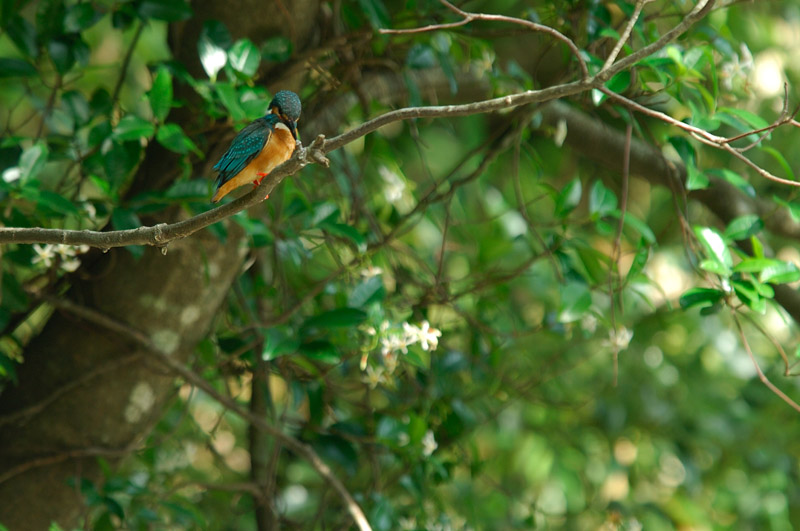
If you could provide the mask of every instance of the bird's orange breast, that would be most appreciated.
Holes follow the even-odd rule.
[[[268,173],[291,157],[296,145],[295,139],[285,125],[279,124],[275,128],[261,152],[240,172],[219,188],[212,199],[213,202],[217,202],[235,188],[251,183],[259,183],[263,178],[262,174]]]

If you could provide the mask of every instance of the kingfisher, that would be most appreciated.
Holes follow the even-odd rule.
[[[254,121],[239,132],[226,152],[212,169],[219,172],[216,191],[211,200],[215,203],[219,201],[232,190],[251,182],[256,186],[276,167],[290,158],[295,149],[297,137],[297,125],[301,112],[301,101],[295,93],[287,90],[278,91],[269,105],[269,114]]]

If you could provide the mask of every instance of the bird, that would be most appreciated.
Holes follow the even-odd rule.
[[[300,98],[293,91],[281,90],[275,94],[268,107],[269,113],[251,123],[239,132],[228,149],[213,168],[218,173],[216,190],[211,200],[215,204],[234,189],[252,182],[256,186],[276,167],[290,158],[296,147],[297,133],[297,124],[302,110]]]

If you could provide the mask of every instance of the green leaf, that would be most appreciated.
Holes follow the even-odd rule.
[[[752,129],[762,129],[768,127],[769,123],[758,115],[746,110],[727,107],[720,107],[718,112],[731,115],[739,119]]]
[[[125,141],[128,140],[138,140],[144,138],[151,138],[155,132],[155,128],[152,122],[143,119],[133,114],[128,114],[121,119],[114,131],[114,136],[119,140]]]
[[[734,219],[727,227],[723,235],[728,241],[744,240],[758,233],[763,229],[764,225],[763,221],[756,215],[746,215]]]
[[[79,126],[86,124],[91,119],[89,104],[84,95],[80,92],[75,90],[64,92],[61,96],[61,101],[64,107],[69,113],[75,121],[75,123]]]
[[[656,244],[656,237],[652,230],[646,223],[639,219],[629,212],[626,212],[624,218],[624,225],[630,227],[637,231],[648,244]],[[614,218],[619,219],[620,212],[616,210],[608,214]]]
[[[355,243],[360,253],[366,251],[366,238],[353,227],[346,224],[330,222],[323,222],[318,227],[331,234],[345,238]]]
[[[188,19],[192,17],[193,12],[189,4],[182,0],[143,0],[138,5],[137,11],[140,17],[145,18],[150,18],[170,22],[174,22]]]
[[[591,187],[589,199],[589,209],[593,218],[601,217],[616,209],[617,205],[617,199],[613,192],[607,188],[600,180],[596,180]]]
[[[310,317],[302,325],[302,329],[321,328],[329,329],[334,328],[343,328],[356,326],[366,320],[367,315],[363,310],[347,307],[342,307]]]
[[[170,150],[184,155],[190,151],[200,154],[199,150],[192,140],[187,137],[179,125],[172,123],[168,123],[160,126],[156,134],[156,140],[165,147]]]
[[[67,214],[78,215],[80,210],[70,201],[57,193],[47,190],[39,190],[37,201],[37,206],[48,208],[53,211],[60,214]]]
[[[268,336],[270,338],[266,342],[262,354],[262,358],[266,361],[270,361],[289,354],[292,354],[298,351],[300,345],[298,340],[293,338],[285,337],[279,340],[273,338]]]
[[[0,78],[21,77],[38,76],[38,70],[31,64],[24,60],[11,58],[0,58]]]
[[[40,141],[32,146],[24,150],[20,158],[19,164],[20,172],[20,179],[23,184],[28,180],[37,177],[45,165],[48,159],[49,153],[47,145],[44,141]]]
[[[190,180],[182,179],[175,182],[165,193],[165,197],[172,199],[187,200],[203,200],[207,199],[209,188],[209,180],[205,179],[192,179]]]
[[[437,63],[436,55],[433,49],[429,46],[425,44],[416,44],[407,51],[406,64],[410,69],[426,69],[435,67]]]
[[[788,262],[778,261],[778,263],[770,265],[761,270],[759,277],[759,281],[763,283],[769,282],[775,284],[791,283],[800,280],[800,271],[794,263]]]
[[[702,261],[699,265],[700,268],[707,271],[717,275],[727,277],[731,275],[731,270],[719,262],[711,259],[707,259]]]
[[[290,58],[293,48],[291,40],[283,36],[273,36],[262,43],[260,50],[261,55],[264,60],[281,63],[286,62]]]
[[[732,259],[729,248],[720,234],[716,230],[706,227],[695,227],[694,231],[697,237],[704,249],[708,257],[717,261],[728,269],[732,268]]]
[[[240,100],[239,95],[235,87],[230,83],[216,83],[214,88],[223,104],[234,121],[239,122],[244,120],[246,115],[240,104]]]
[[[585,272],[586,281],[594,285],[605,284],[609,266],[609,258],[604,254],[584,244],[575,244],[575,250],[578,256],[579,260],[577,268],[580,272],[582,268]]]
[[[341,356],[333,344],[327,341],[313,341],[301,344],[298,351],[307,358],[321,362],[335,364],[340,362]]]
[[[579,204],[582,193],[582,184],[579,178],[576,177],[563,188],[557,197],[555,203],[555,215],[560,218],[564,218],[570,212]]]
[[[150,105],[154,118],[159,122],[163,122],[166,118],[172,105],[173,95],[172,77],[168,69],[161,67],[158,70],[153,80],[153,84],[148,94]]]
[[[247,77],[252,77],[257,71],[261,59],[259,49],[248,39],[239,39],[228,52],[228,59],[229,63],[233,69]]]
[[[773,194],[772,200],[778,204],[788,209],[790,215],[793,221],[800,222],[800,204],[789,202]]]
[[[134,211],[120,207],[113,210],[111,217],[112,224],[115,230],[125,230],[134,229],[140,227],[142,224],[140,220]]]
[[[386,294],[381,276],[377,275],[365,279],[354,288],[349,295],[347,303],[349,307],[360,308],[376,300],[382,300]]]
[[[113,141],[110,148],[102,154],[103,160],[103,164],[108,180],[111,185],[111,190],[116,190],[124,181],[138,164],[142,153],[142,148],[139,142],[130,141],[126,142]]]
[[[374,29],[386,28],[390,26],[390,18],[387,9],[382,0],[358,0],[359,6],[367,18]]]
[[[734,272],[743,273],[759,273],[766,268],[782,264],[783,262],[779,260],[771,258],[762,258],[747,258],[738,263],[733,269]]]
[[[586,284],[578,282],[572,282],[560,289],[561,300],[559,308],[558,321],[564,323],[573,322],[581,319],[590,307],[592,302],[591,292]]]
[[[80,32],[92,26],[101,18],[102,14],[96,10],[92,3],[80,3],[70,6],[67,11],[64,21],[64,32]]]
[[[706,174],[715,176],[728,182],[747,195],[752,198],[756,197],[756,193],[754,187],[745,179],[735,172],[726,168],[713,168],[705,172]]]
[[[744,280],[733,280],[732,285],[736,294],[742,302],[755,311],[762,314],[766,312],[766,302],[755,288],[751,282]]]
[[[626,281],[629,281],[635,278],[644,268],[649,260],[650,252],[650,247],[642,247],[636,252],[626,277]]]
[[[687,166],[687,185],[686,183],[687,190],[698,190],[707,188],[709,184],[709,179],[692,164]]]
[[[680,306],[684,309],[694,306],[706,306],[715,304],[723,298],[724,294],[721,290],[708,288],[701,288],[693,288],[684,293],[680,298]]]
[[[605,83],[605,87],[615,93],[620,94],[627,90],[630,86],[631,82],[631,76],[630,71],[626,70],[618,73]],[[597,106],[604,102],[608,97],[605,93],[597,89],[593,89],[591,94],[592,102]]]
[[[759,146],[760,150],[772,156],[781,167],[785,174],[787,179],[794,181],[796,181],[794,172],[791,165],[780,151],[770,146]]]
[[[36,28],[26,19],[19,15],[15,15],[5,29],[9,37],[19,50],[23,54],[28,57],[35,58],[39,56],[39,48],[37,42]],[[4,70],[0,68],[0,73]]]
[[[231,36],[225,25],[218,21],[214,20],[209,20],[204,22],[198,42],[198,49],[201,63],[209,78],[215,81],[217,73],[227,64],[227,56],[226,49],[230,47],[232,42]]]

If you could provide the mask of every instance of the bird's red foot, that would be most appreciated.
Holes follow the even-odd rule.
[[[255,188],[257,187],[268,174],[263,172],[257,172],[256,175],[260,177],[259,178],[253,181],[254,187]],[[269,194],[267,194],[264,199],[265,200],[269,198]]]
[[[268,174],[263,172],[257,172],[256,175],[260,178],[253,180],[254,188],[257,187]]]

